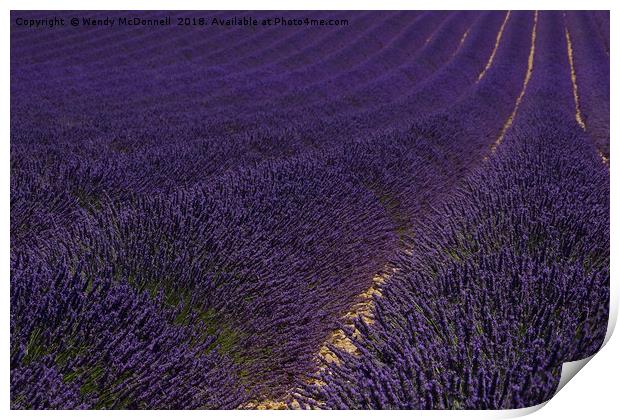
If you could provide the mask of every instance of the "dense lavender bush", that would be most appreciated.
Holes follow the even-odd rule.
[[[221,351],[238,363],[248,389],[258,387],[261,393],[277,393],[290,382],[290,378],[312,369],[315,353],[324,336],[336,326],[337,319],[370,283],[373,275],[382,268],[390,253],[396,249],[394,227],[380,201],[369,191],[356,184],[346,173],[339,173],[310,158],[285,163],[267,163],[255,169],[223,175],[218,181],[186,192],[138,199],[123,203],[104,203],[59,241],[69,256],[58,256],[52,246],[48,258],[49,264],[54,265],[59,257],[68,258],[72,265],[82,265],[89,276],[110,276],[127,280],[138,292],[163,293],[165,303],[187,314],[193,314],[214,323],[206,329],[219,335],[216,341]]]
[[[216,338],[205,334],[208,326],[194,317],[182,319],[180,311],[166,308],[162,305],[163,295],[136,291],[122,278],[114,278],[111,273],[97,277],[87,274],[82,267],[69,264],[50,266],[33,257],[20,255],[12,262],[11,281],[11,380],[13,408],[161,408],[234,408],[244,400],[244,392],[238,381],[236,369],[227,358],[219,355],[215,348]]]

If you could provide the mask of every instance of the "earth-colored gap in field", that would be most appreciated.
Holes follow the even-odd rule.
[[[574,58],[570,32],[566,23],[566,14],[564,11],[565,31],[565,35],[567,47],[567,53],[570,66],[571,78],[575,108],[575,119],[580,126],[585,131],[587,131],[587,125],[581,113],[579,91],[576,72],[574,62]],[[603,164],[609,168],[609,158],[605,157],[603,153],[597,148],[597,152],[603,163]]]
[[[531,46],[528,61],[528,65],[522,88],[515,102],[514,108],[504,125],[497,139],[491,148],[491,153],[494,153],[496,149],[501,143],[506,134],[507,130],[512,126],[513,122],[526,91],[527,87],[532,75],[534,66],[535,48],[538,18],[538,11],[535,11],[534,20],[531,37]]]
[[[462,46],[466,39],[470,31],[471,27],[469,27],[464,33],[462,36],[458,46],[456,50],[454,51],[453,56],[455,56],[458,52]]]
[[[585,131],[586,129],[586,125],[582,116],[580,106],[579,90],[578,89],[577,78],[574,64],[573,51],[571,39],[570,32],[565,22],[565,35],[567,47],[567,52],[570,69],[572,87],[575,106],[575,118],[580,127]]]
[[[380,288],[397,269],[386,267],[385,271],[374,276],[371,286],[359,295],[357,296],[356,303],[342,318],[345,325],[353,330],[353,337],[357,336],[359,332],[355,326],[356,319],[360,318],[367,324],[372,324],[374,320],[373,314],[375,297],[381,296]],[[358,354],[359,350],[355,346],[351,340],[342,329],[336,329],[330,333],[326,340],[320,348],[318,355],[319,364],[317,370],[319,373],[327,368],[327,364],[332,363],[339,363],[339,358],[328,348],[332,346],[351,354]],[[258,409],[288,409],[287,404],[282,400],[265,400],[257,402],[252,402],[241,408]],[[293,406],[297,405],[293,402]]]
[[[424,43],[424,47],[426,47],[434,37],[437,33],[443,26],[445,22],[446,21],[443,21],[439,23],[432,32],[426,39]]]
[[[496,41],[492,52],[485,66],[485,67],[479,75],[477,81],[478,82],[483,78],[485,74],[491,66],[494,60],[495,56],[503,35],[505,27],[507,23],[511,13],[511,11],[508,11],[500,28],[496,37]]]

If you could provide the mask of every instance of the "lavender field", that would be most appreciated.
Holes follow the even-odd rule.
[[[55,12],[56,17],[117,20],[117,24],[43,27],[15,23],[46,19],[51,12],[11,12],[11,111],[10,400],[13,409],[505,409],[532,406],[552,398],[564,363],[593,355],[603,343],[608,322],[610,270],[609,237],[609,12],[266,11],[258,12]],[[119,18],[163,19],[169,15],[171,26],[118,25]],[[277,18],[303,24],[243,25],[243,19]],[[176,25],[203,16],[207,25]],[[329,22],[324,25],[305,24],[301,18]]]

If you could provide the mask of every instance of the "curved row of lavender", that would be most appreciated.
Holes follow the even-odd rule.
[[[492,157],[464,181],[455,194],[427,218],[408,243],[410,249],[393,262],[396,272],[378,297],[374,324],[357,320],[358,334],[348,331],[360,355],[333,349],[341,358],[318,376],[320,384],[302,385],[296,396],[304,406],[326,408],[444,409],[449,408],[484,409],[520,408],[535,405],[550,399],[556,389],[563,362],[581,359],[596,353],[606,334],[609,299],[609,175],[593,142],[576,122],[570,70],[566,51],[565,22],[561,13],[543,12],[538,19],[533,72],[514,123]]]
[[[286,400],[293,392],[303,404],[333,408],[513,407],[536,403],[548,396],[557,376],[527,374],[534,360],[549,364],[595,352],[606,324],[606,290],[609,280],[609,177],[596,151],[608,157],[608,73],[597,60],[608,60],[608,29],[592,33],[609,16],[575,12],[535,17],[534,12],[417,12],[310,12],[305,16],[347,18],[349,26],[324,28],[284,27],[55,28],[48,30],[12,26],[11,39],[11,403],[13,408],[238,408],[266,400]],[[303,382],[317,370],[319,349],[378,274],[394,263],[398,268],[378,303],[378,321],[357,342],[365,357],[342,354],[343,364],[323,373],[324,387],[304,387]],[[586,132],[576,124],[564,29],[570,33]],[[534,73],[521,99],[534,27],[538,28]],[[517,118],[493,157],[482,164],[522,98]],[[526,315],[539,324],[514,336],[515,320]],[[141,17],[190,17],[198,12],[140,12]],[[494,363],[508,368],[522,352],[525,363],[509,378]],[[126,12],[61,12],[98,18],[126,16]],[[508,291],[517,288],[531,301],[516,305]],[[43,18],[45,12],[13,12],[11,17]],[[538,338],[559,328],[558,345]],[[238,12],[238,16],[271,17],[272,12]],[[448,346],[445,327],[459,340]],[[219,18],[231,17],[231,12],[204,12]],[[565,331],[579,324],[578,340]],[[460,360],[463,346],[475,352]],[[546,284],[530,273],[544,273]],[[292,18],[300,12],[277,12]],[[403,383],[394,373],[409,375]],[[543,351],[559,348],[551,357]]]

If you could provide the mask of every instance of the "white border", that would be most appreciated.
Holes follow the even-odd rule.
[[[385,10],[420,9],[450,10],[461,9],[486,10],[529,10],[533,9],[560,10],[582,9],[595,10],[612,10],[611,17],[611,75],[620,75],[617,50],[618,41],[617,20],[612,1],[593,0],[585,1],[568,0],[560,2],[545,0],[506,1],[502,0],[493,1],[471,0],[467,2],[451,1],[414,2],[386,0],[377,3],[367,0],[349,1],[320,0],[291,2],[279,0],[250,1],[234,0],[215,2],[203,2],[187,0],[164,1],[160,0],[137,0],[130,3],[126,0],[93,1],[59,0],[52,3],[44,0],[5,0],[5,12],[0,19],[3,41],[1,45],[2,55],[7,61],[1,70],[3,83],[1,87],[2,111],[0,119],[6,140],[0,144],[2,165],[5,169],[0,172],[0,186],[3,198],[0,203],[2,241],[0,241],[1,267],[4,274],[2,307],[4,315],[0,333],[2,342],[0,358],[4,367],[5,377],[0,386],[0,396],[5,410],[9,409],[10,382],[9,373],[9,325],[10,303],[9,266],[10,198],[9,188],[10,158],[9,132],[10,122],[10,70],[8,62],[10,43],[10,10],[48,10],[52,9],[79,10],[300,10],[362,10],[381,9]],[[618,352],[618,339],[612,342],[613,354],[607,345],[603,356],[596,356],[593,371],[587,371],[574,387],[570,386],[549,402],[550,407],[536,414],[540,418],[549,416],[567,418],[581,418],[591,412],[602,414],[614,411],[617,386],[618,362],[615,356]],[[144,418],[167,418],[181,415],[196,418],[213,415],[216,419],[243,416],[323,416],[357,420],[361,417],[386,417],[394,413],[386,411],[335,411],[311,412],[289,411],[285,412],[273,411],[260,412],[218,411],[117,411],[108,413],[101,411],[75,411],[71,412],[53,411],[10,411],[11,416],[29,418],[41,415],[64,419],[69,415],[85,418],[102,418],[106,416],[121,418],[133,417]],[[521,410],[491,411],[424,411],[398,411],[398,416],[433,418],[455,417],[482,418],[504,418],[530,414],[546,404]],[[611,264],[613,268],[618,252],[618,244],[615,238],[618,209],[617,183],[611,182]],[[610,320],[606,343],[616,325],[618,309],[618,287],[617,276],[611,275],[612,288]],[[611,121],[618,121],[618,103],[614,80],[612,76]],[[612,153],[611,180],[617,179],[618,167]],[[605,360],[605,365],[596,361],[599,357]]]

